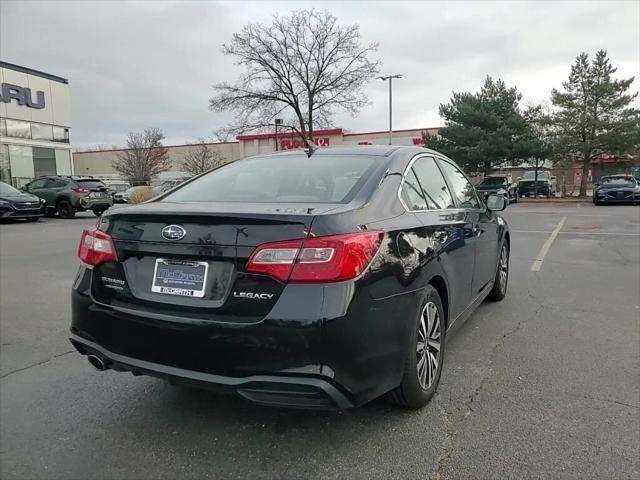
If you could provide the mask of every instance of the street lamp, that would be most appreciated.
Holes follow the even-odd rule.
[[[395,75],[383,76],[378,77],[375,79],[381,82],[388,81],[389,83],[389,145],[393,144],[392,143],[392,81],[395,77],[395,79],[403,79],[406,77],[401,74],[393,74]]]
[[[280,118],[275,118],[274,124],[275,128],[275,151],[278,151],[278,126],[283,124],[283,120]]]

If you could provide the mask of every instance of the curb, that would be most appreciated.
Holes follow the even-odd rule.
[[[558,198],[541,199],[531,198],[518,198],[518,203],[580,203],[589,203],[593,201],[588,197],[582,197],[562,198],[558,197]]]

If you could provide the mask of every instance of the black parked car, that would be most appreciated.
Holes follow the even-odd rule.
[[[45,214],[45,203],[39,198],[33,195],[28,194],[21,191],[4,182],[0,182],[0,219],[8,219],[23,218],[33,222],[37,221]]]
[[[518,192],[521,197],[524,197],[532,195],[542,195],[548,198],[556,195],[557,189],[557,179],[548,171],[538,171],[536,182],[536,171],[525,171],[523,177],[518,179]]]
[[[624,174],[603,176],[600,181],[594,188],[593,201],[596,205],[607,203],[636,203],[640,204],[640,183],[632,175]]]
[[[47,176],[38,178],[24,186],[23,190],[44,199],[46,203],[46,214],[51,217],[57,213],[61,218],[73,218],[77,212],[91,210],[96,216],[100,216],[103,212],[113,205],[113,200],[108,188],[101,180],[90,177],[64,176]]]
[[[510,239],[506,222],[493,212],[507,206],[504,196],[490,195],[485,205],[461,170],[450,160],[433,151],[415,147],[361,146],[318,150],[309,159],[301,150],[250,158],[225,165],[147,203],[106,212],[96,228],[84,230],[78,254],[82,262],[73,285],[71,343],[97,368],[145,374],[232,392],[258,404],[315,408],[356,406],[382,395],[403,406],[423,407],[434,394],[442,371],[446,339],[486,297],[500,301],[507,291]]]
[[[495,194],[499,194],[505,196],[508,201],[507,203],[513,202],[518,203],[518,186],[512,179],[511,175],[491,175],[484,178],[481,183],[476,186],[477,192],[484,195]]]

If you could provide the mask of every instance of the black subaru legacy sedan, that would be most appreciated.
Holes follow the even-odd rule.
[[[233,393],[259,404],[307,408],[354,407],[385,394],[394,403],[415,408],[425,406],[437,388],[445,355],[445,340],[485,298],[501,301],[507,290],[510,238],[506,222],[493,211],[505,209],[505,196],[490,195],[484,203],[458,165],[436,152],[418,147],[362,146],[319,149],[309,159],[303,151],[252,157],[220,167],[146,203],[105,212],[95,228],[83,231],[79,249],[81,265],[73,285],[71,343],[97,368],[145,374]]]

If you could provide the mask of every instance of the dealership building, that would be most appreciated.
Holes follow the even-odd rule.
[[[236,137],[236,141],[211,143],[207,145],[210,149],[217,152],[224,162],[230,162],[250,156],[284,150],[303,148],[300,137],[292,132],[285,133],[266,133],[243,135]],[[388,131],[362,132],[356,133],[340,128],[314,131],[314,141],[320,148],[343,145],[369,145],[388,144],[389,139]],[[108,150],[77,152],[73,154],[74,169],[77,175],[83,174],[95,176],[106,179],[118,178],[117,172],[113,169],[112,164],[123,150]],[[172,169],[160,175],[160,179],[185,176],[182,166],[186,154],[195,147],[191,144],[166,146],[172,165]],[[397,130],[393,132],[393,145],[422,145],[422,134],[436,135],[438,128],[417,128],[415,129]]]
[[[19,187],[40,176],[57,174],[64,175],[73,174],[72,154],[69,138],[71,122],[69,83],[65,78],[29,68],[0,61],[0,180]]]

